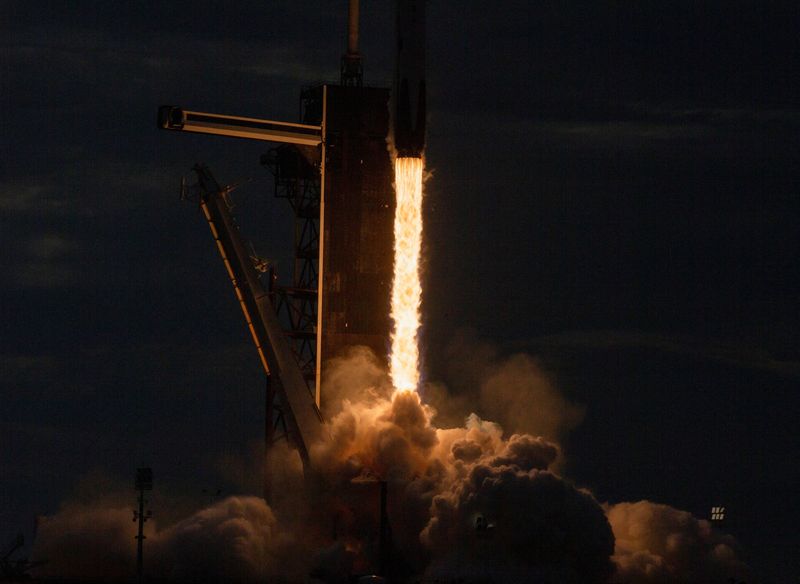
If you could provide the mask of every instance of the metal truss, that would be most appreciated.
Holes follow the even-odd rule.
[[[317,333],[319,228],[320,206],[320,174],[318,168],[307,160],[304,154],[293,146],[279,146],[269,151],[262,159],[262,164],[268,168],[274,177],[274,196],[287,200],[294,214],[294,262],[291,286],[273,286],[273,303],[281,319],[310,392],[315,394]]]

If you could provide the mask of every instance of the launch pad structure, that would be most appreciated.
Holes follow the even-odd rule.
[[[341,59],[340,85],[326,84],[302,90],[300,121],[282,122],[193,111],[174,106],[162,106],[157,114],[159,128],[241,138],[276,143],[260,160],[274,176],[274,196],[288,200],[294,215],[293,272],[290,284],[277,284],[270,266],[247,252],[248,246],[232,215],[228,187],[220,187],[207,167],[196,164],[197,184],[193,186],[224,263],[267,376],[265,437],[267,452],[274,442],[286,438],[296,447],[308,469],[310,444],[326,434],[320,408],[326,399],[321,390],[328,362],[356,345],[368,346],[380,358],[386,358],[391,329],[390,300],[393,272],[393,225],[395,208],[393,166],[387,140],[393,120],[423,120],[416,127],[393,129],[396,135],[411,136],[412,149],[424,139],[424,78],[396,76],[395,89],[363,87],[361,59],[358,49],[358,0],[350,0],[347,51]],[[424,0],[399,0],[398,22],[424,24]],[[398,106],[397,93],[416,107]],[[271,479],[265,475],[265,496],[269,497]],[[424,39],[424,31],[415,31],[411,38]]]
[[[169,105],[161,108],[158,122],[162,128],[251,138],[246,127],[253,125],[258,139],[281,143],[260,158],[274,176],[274,196],[288,200],[294,215],[293,271],[291,284],[277,285],[269,267],[262,277],[230,212],[229,190],[218,185],[206,167],[196,167],[201,204],[229,273],[268,378],[266,397],[266,446],[287,437],[307,460],[309,435],[320,433],[299,427],[297,417],[306,411],[309,396],[317,409],[323,404],[322,381],[326,361],[344,353],[350,345],[367,345],[379,356],[385,355],[390,331],[389,300],[392,277],[393,224],[394,204],[392,166],[386,140],[389,129],[389,89],[325,85],[302,91],[303,117],[300,136],[293,135],[278,123],[189,112]],[[283,362],[280,373],[276,369],[281,344],[292,350],[293,362]],[[280,320],[281,338],[275,335],[269,325],[258,323],[261,319]],[[310,145],[317,127],[320,139],[316,146]],[[293,383],[287,379],[291,368],[297,368]],[[207,125],[190,126],[200,119]]]
[[[392,276],[392,225],[394,210],[392,166],[386,142],[389,125],[389,89],[356,86],[327,85],[304,90],[301,95],[303,123],[322,127],[325,142],[315,149],[285,143],[273,149],[261,159],[274,175],[275,196],[289,201],[295,217],[294,271],[292,287],[274,286],[275,306],[289,324],[287,333],[293,341],[300,366],[319,403],[325,361],[342,354],[348,346],[367,345],[379,356],[386,354],[389,331],[389,293]]]
[[[304,90],[301,95],[303,124],[320,125],[324,141],[317,149],[288,143],[275,147],[261,160],[274,175],[274,196],[287,199],[294,214],[295,227],[293,280],[291,286],[273,285],[270,292],[275,309],[282,317],[299,366],[319,408],[323,405],[322,383],[328,360],[346,353],[348,346],[367,346],[380,358],[387,354],[390,329],[389,304],[392,276],[394,195],[392,165],[386,141],[389,128],[389,90],[355,85],[325,85]],[[280,439],[285,429],[280,423],[283,412],[279,394],[272,391],[268,397],[268,417],[273,414],[277,423],[268,428],[267,443]]]

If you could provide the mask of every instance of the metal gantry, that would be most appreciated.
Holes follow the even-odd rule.
[[[293,273],[291,286],[272,286],[273,300],[277,312],[283,321],[286,334],[290,339],[298,364],[302,371],[310,392],[316,395],[316,370],[318,306],[320,219],[320,171],[299,149],[289,146],[279,146],[269,151],[262,159],[262,164],[268,168],[274,177],[274,196],[288,201],[294,215]]]
[[[300,369],[274,308],[272,292],[273,280],[268,266],[263,270],[265,262],[249,253],[248,244],[239,229],[231,210],[230,187],[221,187],[214,178],[207,166],[198,164],[193,169],[197,176],[197,184],[184,187],[184,198],[196,199],[206,220],[226,269],[267,378],[265,435],[267,450],[276,441],[285,437],[291,440],[306,468],[310,464],[309,447],[323,436],[322,417]],[[272,484],[267,467],[264,478],[265,496],[268,500]],[[266,288],[260,278],[265,273],[270,274],[269,284]]]
[[[193,111],[177,106],[160,106],[156,123],[160,129],[225,136],[278,143],[286,146],[286,156],[302,152],[312,160],[320,160],[318,164],[308,163],[302,168],[303,178],[291,170],[289,159],[281,172],[297,217],[303,218],[296,246],[295,285],[282,289],[274,285],[274,273],[268,263],[245,252],[245,242],[232,216],[228,196],[230,188],[223,189],[216,183],[207,167],[195,165],[198,183],[188,188],[184,181],[182,188],[185,192],[195,191],[230,276],[266,374],[265,439],[267,452],[277,440],[290,437],[305,464],[309,463],[308,444],[318,436],[321,419],[319,378],[317,320],[319,301],[318,288],[307,288],[319,282],[319,228],[324,168],[324,115],[317,124],[303,124]],[[282,303],[286,307],[289,343],[285,342],[280,321],[275,313]],[[265,497],[269,498],[270,484],[269,471],[265,468]],[[299,190],[291,186],[300,179],[303,187]],[[265,273],[269,280],[265,287],[260,279]]]

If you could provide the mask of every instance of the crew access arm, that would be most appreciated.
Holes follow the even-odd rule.
[[[325,430],[322,416],[309,390],[281,327],[268,295],[261,283],[242,236],[230,211],[227,196],[228,189],[221,188],[205,165],[198,165],[193,168],[198,178],[200,206],[224,263],[260,358],[263,367],[273,387],[287,407],[283,412],[294,443],[306,467],[310,464],[309,451],[310,445],[324,437]]]

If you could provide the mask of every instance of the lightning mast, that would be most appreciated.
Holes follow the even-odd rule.
[[[140,584],[143,580],[143,543],[146,538],[144,534],[144,523],[152,517],[152,511],[145,512],[144,506],[147,501],[145,499],[145,491],[150,491],[153,487],[153,474],[151,468],[137,468],[135,486],[138,493],[138,510],[134,511],[133,521],[138,521],[138,532],[135,538],[137,541],[137,580]]]

